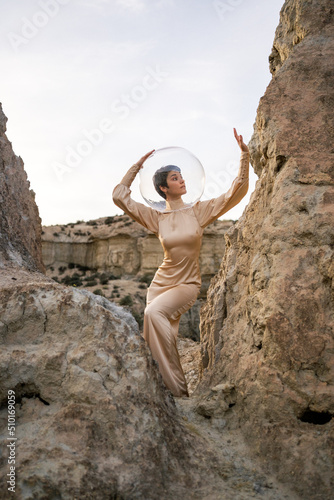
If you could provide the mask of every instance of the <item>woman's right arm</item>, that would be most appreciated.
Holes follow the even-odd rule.
[[[133,219],[154,233],[158,233],[158,212],[148,207],[131,199],[131,185],[137,174],[142,167],[145,160],[151,155],[153,150],[145,155],[135,164],[130,168],[121,181],[113,190],[113,199],[114,203]]]

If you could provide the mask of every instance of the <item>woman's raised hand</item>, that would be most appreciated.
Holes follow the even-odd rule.
[[[141,168],[142,168],[144,163],[147,159],[155,150],[153,150],[151,151],[146,154],[137,162],[136,161],[136,165],[137,165]]]
[[[249,150],[247,146],[243,141],[243,139],[242,135],[238,135],[236,130],[237,129],[233,128],[234,132],[234,135],[236,139],[241,150],[245,152],[248,152]]]

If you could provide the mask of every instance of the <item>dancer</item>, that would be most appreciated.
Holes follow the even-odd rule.
[[[192,206],[184,204],[182,197],[186,192],[186,185],[179,167],[172,165],[160,168],[154,175],[153,181],[157,191],[166,201],[166,209],[161,212],[134,201],[131,197],[131,184],[146,160],[154,151],[150,151],[131,167],[113,192],[113,202],[133,219],[151,231],[160,239],[164,252],[164,258],[147,291],[147,303],[144,314],[144,328],[143,335],[151,350],[153,358],[158,362],[160,372],[165,384],[175,397],[188,396],[187,384],[181,365],[176,343],[180,318],[195,302],[200,291],[201,283],[199,264],[199,256],[204,228],[239,203],[248,191],[249,161],[249,151],[241,136],[234,128],[234,134],[241,151],[239,171],[228,192],[210,200],[197,202]]]

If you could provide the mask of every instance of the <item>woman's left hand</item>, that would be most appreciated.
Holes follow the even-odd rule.
[[[236,130],[234,127],[234,135],[236,139],[241,150],[245,152],[249,152],[249,150],[247,146],[243,141],[243,139],[242,135],[238,135]]]

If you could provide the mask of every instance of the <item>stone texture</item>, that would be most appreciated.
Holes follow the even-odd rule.
[[[4,114],[0,102],[0,208],[1,212],[0,225],[0,268],[10,262],[19,267],[44,270],[41,253],[41,222],[35,200],[35,193],[29,189],[30,185],[24,170],[22,159],[16,156],[6,135],[6,125],[7,119]]]
[[[250,143],[251,160],[259,179],[249,204],[241,218],[226,234],[226,253],[219,272],[212,282],[201,317],[202,365],[202,380],[198,392],[205,391],[197,410],[203,415],[226,418],[229,428],[240,426],[255,453],[270,461],[279,478],[290,485],[305,499],[330,499],[333,493],[334,391],[334,324],[333,289],[334,197],[333,58],[334,48],[333,3],[328,0],[287,0],[282,8],[270,61],[273,78],[259,104],[253,136]]]
[[[180,357],[181,364],[184,372],[188,387],[188,391],[191,396],[198,385],[201,363],[201,346],[199,342],[194,341],[189,338],[185,338],[178,336],[177,342],[177,346]]]

